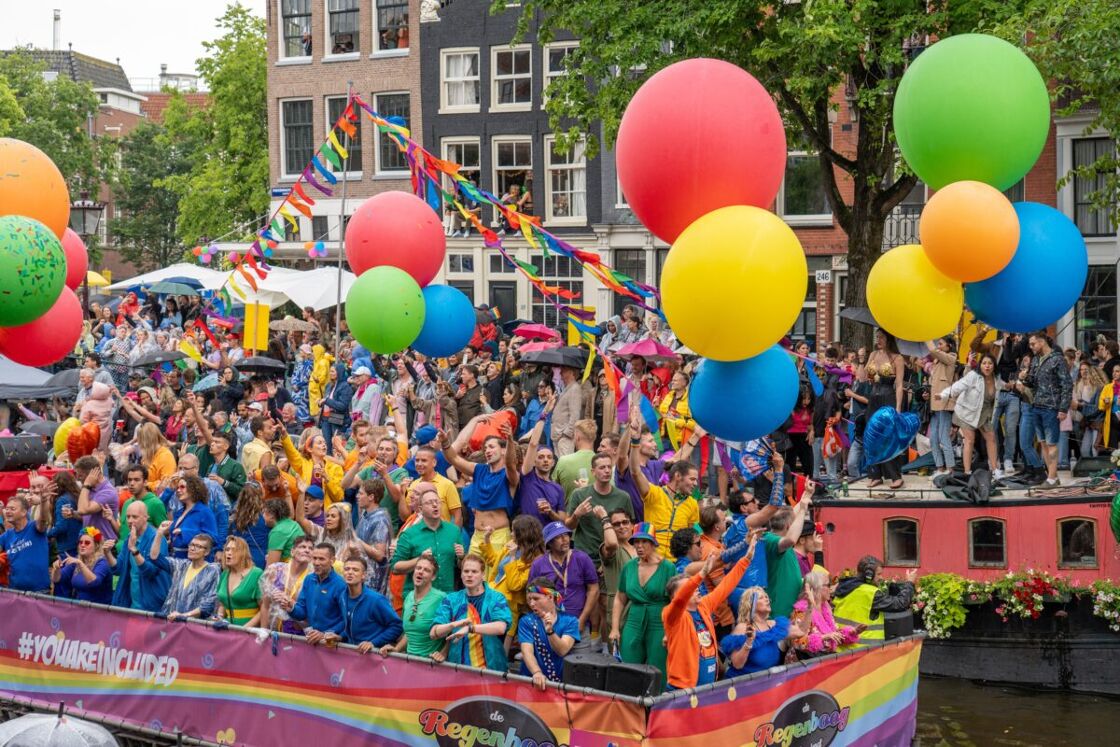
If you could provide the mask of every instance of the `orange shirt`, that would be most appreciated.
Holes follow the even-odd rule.
[[[270,491],[261,478],[261,470],[259,469],[253,472],[253,477],[261,486],[263,494],[262,500],[268,500],[274,498],[285,499],[284,493],[280,491]],[[288,472],[281,472],[280,475],[284,480],[287,483],[293,502],[298,498],[299,492],[296,478]]]
[[[701,561],[705,560],[711,555],[715,555],[716,559],[711,570],[706,579],[707,588],[715,588],[726,574],[722,561],[718,558],[725,548],[719,541],[711,539],[705,535],[701,535]],[[714,620],[718,626],[728,626],[734,624],[734,615],[727,603],[723,603],[714,610]]]

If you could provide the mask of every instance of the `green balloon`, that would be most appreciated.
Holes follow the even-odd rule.
[[[1046,84],[1030,59],[1016,47],[1000,38],[979,34],[963,34],[938,41],[918,56],[903,76],[894,102],[894,130],[900,151],[913,171],[930,187],[936,190],[956,181],[976,180],[1004,191],[1019,181],[1037,161],[1046,141],[1050,124],[1050,106]]]
[[[356,340],[372,352],[387,355],[404,350],[418,337],[425,319],[425,304],[420,286],[406,271],[387,265],[368,269],[358,277],[348,293],[345,308],[346,321]]]
[[[9,215],[0,217],[0,326],[17,326],[33,321],[48,311],[59,297],[66,279],[66,258],[60,242],[53,232],[40,222],[26,217]]]

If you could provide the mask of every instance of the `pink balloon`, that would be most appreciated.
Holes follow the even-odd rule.
[[[676,63],[654,74],[634,95],[621,120],[616,149],[618,174],[624,196],[634,213],[651,232],[671,244],[690,223],[717,208],[744,204],[769,209],[775,200],[783,178],[787,156],[784,124],[771,95],[751,74],[728,62],[700,57]],[[675,114],[683,119],[683,127],[666,127],[666,118]]]
[[[83,315],[82,307],[76,294],[65,286],[58,299],[48,311],[37,319],[22,325],[0,328],[0,353],[20,364],[31,366],[43,366],[51,364],[72,353],[81,335]]]
[[[88,253],[87,248],[79,235],[68,227],[64,233],[61,243],[66,257],[67,271],[65,285],[72,290],[77,290],[85,279],[88,269]]]
[[[358,275],[373,267],[387,265],[404,270],[422,287],[430,283],[442,266],[446,251],[446,241],[440,216],[423,200],[407,192],[391,191],[372,196],[359,206],[349,221],[345,234],[345,247],[347,259],[353,272]]]

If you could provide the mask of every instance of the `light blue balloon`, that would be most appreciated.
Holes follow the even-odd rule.
[[[447,357],[463,349],[470,341],[474,333],[475,323],[475,310],[466,295],[456,288],[445,285],[433,284],[425,287],[422,291],[426,309],[423,326],[419,335],[412,345],[415,350],[429,357]]]
[[[977,318],[995,329],[1023,333],[1039,330],[1057,321],[1072,308],[1082,293],[1088,273],[1088,259],[1085,241],[1077,227],[1067,216],[1052,207],[1032,202],[1020,202],[1013,205],[1019,219],[1020,240],[1012,260],[1002,271],[985,280],[965,285],[965,302]]]
[[[762,437],[779,428],[792,412],[798,396],[799,380],[796,368],[788,352],[775,345],[756,356],[740,361],[724,362],[705,359],[701,363],[689,389],[689,405],[693,418],[708,432],[726,440],[744,441]]]

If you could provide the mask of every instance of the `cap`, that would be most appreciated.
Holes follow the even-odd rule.
[[[158,399],[158,395],[154,388],[147,386],[143,386],[138,389],[138,393],[142,393],[146,392],[153,401],[155,401]]]
[[[322,488],[317,485],[311,485],[306,488],[305,494],[308,499],[317,500],[324,500],[324,493]]]
[[[571,535],[571,530],[561,521],[553,521],[546,525],[543,530],[543,539],[546,546],[554,539],[565,534]]]
[[[646,540],[652,543],[656,546],[659,544],[654,534],[653,528],[651,522],[640,522],[635,528],[629,541],[632,545],[635,540]]]
[[[362,375],[371,376],[372,374],[371,370],[365,366],[360,366],[352,371],[352,376],[360,376]]]
[[[423,425],[415,431],[414,435],[415,439],[418,444],[425,444],[430,442],[436,438],[438,434],[438,430],[433,425]]]
[[[248,409],[255,410],[259,412],[264,412],[265,408],[263,404],[259,401],[254,401],[247,404]]]

